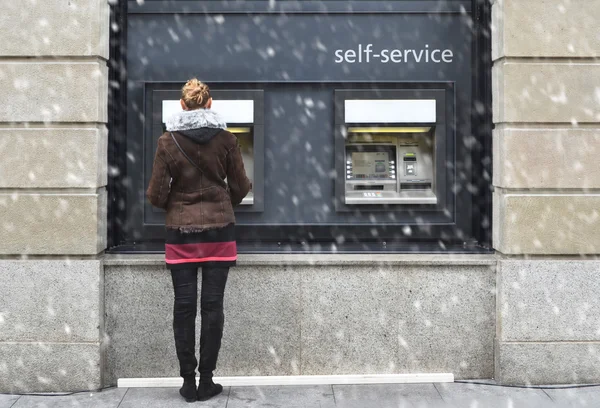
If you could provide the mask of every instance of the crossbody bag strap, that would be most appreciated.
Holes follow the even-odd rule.
[[[180,145],[172,132],[170,132],[171,137],[173,140],[178,149],[185,157],[189,162],[191,164],[202,174],[206,176],[205,172],[202,169],[202,168],[189,157]],[[221,179],[221,187],[225,188],[227,190],[225,182],[224,183]]]
[[[191,164],[204,175],[204,171],[190,158],[182,148],[180,145],[172,132],[170,132],[170,134],[174,142],[179,150],[185,157],[189,162]]]

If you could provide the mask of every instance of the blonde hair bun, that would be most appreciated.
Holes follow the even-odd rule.
[[[205,107],[211,97],[209,87],[204,83],[200,81],[196,78],[192,78],[186,82],[182,89],[182,99],[189,110],[193,110],[203,108]]]

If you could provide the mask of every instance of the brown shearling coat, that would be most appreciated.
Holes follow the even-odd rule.
[[[150,181],[146,194],[152,205],[166,210],[166,227],[186,232],[195,232],[222,227],[236,222],[232,206],[239,205],[251,188],[251,183],[246,175],[242,158],[237,139],[232,133],[222,129],[216,129],[213,136],[205,143],[199,143],[176,131],[172,132],[184,152],[201,168],[202,172],[191,164],[172,139],[171,132],[166,132],[159,138]]]

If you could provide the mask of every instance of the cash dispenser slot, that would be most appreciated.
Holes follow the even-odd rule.
[[[236,136],[239,144],[246,173],[254,187],[255,160],[254,155],[254,100],[225,100],[213,99],[212,110],[216,111],[225,121],[228,125],[227,130]],[[163,100],[163,124],[169,115],[181,110],[180,102],[177,100]],[[244,198],[241,204],[243,206],[251,206],[255,203],[253,190]]]
[[[362,191],[366,190],[373,191],[382,190],[384,189],[384,185],[382,184],[380,185],[356,185],[354,186],[354,190],[358,191]]]
[[[435,130],[436,126],[435,101],[423,100],[346,100],[345,113],[345,158],[346,164],[345,187],[345,204],[350,205],[404,205],[415,204],[435,205],[438,201],[435,192]]]
[[[431,190],[433,184],[429,183],[424,183],[414,182],[412,183],[401,183],[400,186],[401,191],[414,190]]]

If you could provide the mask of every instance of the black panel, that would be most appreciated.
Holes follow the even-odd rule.
[[[287,14],[308,13],[335,14],[384,13],[418,13],[433,12],[437,14],[470,12],[472,5],[471,0],[390,0],[386,1],[376,0],[364,1],[330,0],[315,1],[307,0],[246,0],[242,1],[236,0],[148,0],[143,1],[129,0],[130,14],[162,14],[167,13],[190,14],[250,14],[254,13],[263,14],[268,13]]]
[[[112,244],[159,241],[163,238],[162,214],[147,206],[144,193],[159,130],[156,118],[156,103],[168,94],[178,98],[181,85],[195,75],[209,84],[214,92],[264,91],[264,124],[258,125],[264,133],[264,211],[238,213],[238,235],[241,248],[262,252],[272,244],[282,249],[287,243],[322,242],[325,249],[331,244],[355,248],[372,243],[398,243],[397,248],[431,245],[442,250],[464,242],[489,242],[490,181],[481,180],[491,174],[490,157],[489,6],[486,1],[278,1],[274,7],[269,1],[181,1],[147,0],[140,5],[130,1],[127,22],[127,83],[123,82],[123,65],[111,67],[111,79],[119,71],[121,90],[127,89],[127,112],[112,110],[114,116],[127,121],[127,130],[120,135],[111,128],[111,166],[116,167],[111,199],[113,237]],[[444,159],[436,181],[441,198],[438,206],[411,206],[407,208],[374,207],[348,211],[335,211],[336,158],[335,92],[340,90],[376,93],[415,91],[425,92],[443,92],[445,126],[435,130]],[[436,49],[453,51],[451,62],[425,63],[425,53]],[[401,62],[377,60],[371,56],[395,51]],[[116,5],[122,13],[126,5],[123,0]],[[372,44],[372,54],[364,52],[367,44]]]

